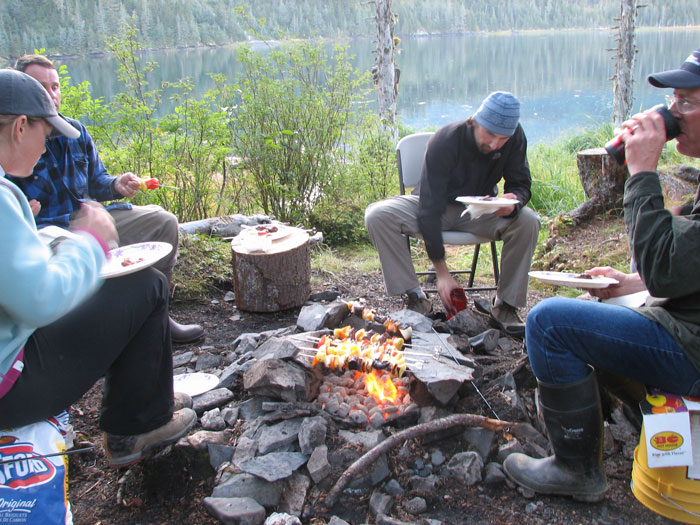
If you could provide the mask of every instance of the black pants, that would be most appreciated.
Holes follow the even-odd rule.
[[[107,280],[95,294],[69,313],[48,326],[36,330],[25,345],[24,368],[17,381],[6,395],[0,399],[0,429],[26,425],[57,414],[75,402],[101,378],[105,376],[100,423],[100,427],[108,433],[122,435],[140,434],[162,426],[171,419],[173,407],[172,355],[168,315],[168,284],[164,274],[150,268],[132,274]]]

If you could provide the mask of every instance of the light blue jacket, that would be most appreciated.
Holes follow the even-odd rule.
[[[50,324],[64,315],[94,292],[102,282],[99,273],[105,259],[104,251],[97,240],[87,232],[81,232],[79,238],[64,241],[59,245],[58,252],[54,255],[49,247],[38,236],[32,212],[27,200],[19,188],[4,177],[5,173],[0,165],[0,382],[30,336],[36,329]]]

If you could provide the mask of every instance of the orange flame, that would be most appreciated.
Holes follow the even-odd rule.
[[[380,403],[387,401],[394,403],[396,401],[398,393],[396,386],[394,384],[390,375],[386,374],[382,383],[381,379],[374,372],[365,374],[364,382],[366,390],[376,400]]]

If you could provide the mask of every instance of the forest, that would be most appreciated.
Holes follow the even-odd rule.
[[[126,23],[137,28],[144,48],[170,48],[182,46],[221,45],[250,40],[255,35],[268,39],[283,37],[333,37],[373,36],[375,28],[373,23],[374,3],[362,0],[128,0],[24,0],[0,2],[0,56],[8,58],[43,48],[50,54],[87,54],[104,52],[106,39],[117,34]],[[487,31],[508,31],[608,27],[620,11],[620,0],[583,0],[568,2],[553,0],[525,0],[465,2],[461,0],[393,0],[392,10],[396,16],[395,34],[400,35],[422,35]],[[639,5],[638,27],[655,27],[700,25],[700,12],[697,8],[697,0],[657,0]]]

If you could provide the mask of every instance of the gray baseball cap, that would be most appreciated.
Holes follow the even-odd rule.
[[[54,129],[53,135],[60,134],[73,139],[80,137],[80,132],[59,115],[49,94],[37,80],[22,72],[11,69],[0,69],[0,114],[9,115],[25,115],[29,117],[37,117],[44,118]]]

